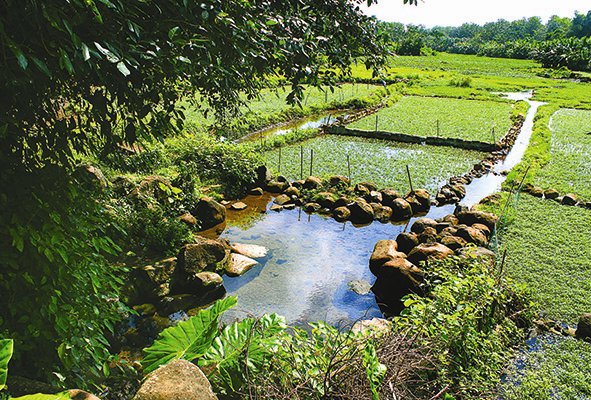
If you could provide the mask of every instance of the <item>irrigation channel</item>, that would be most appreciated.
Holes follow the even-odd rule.
[[[238,307],[226,314],[227,319],[274,312],[286,317],[289,323],[299,325],[320,320],[341,326],[350,325],[356,321],[382,315],[369,288],[376,278],[369,271],[368,262],[375,243],[382,239],[392,239],[410,227],[416,218],[402,225],[374,222],[365,226],[354,226],[350,222],[340,223],[329,217],[315,214],[308,215],[300,209],[284,210],[278,213],[269,210],[273,197],[269,194],[260,197],[250,196],[243,200],[248,206],[249,213],[228,211],[228,225],[220,236],[235,242],[263,245],[269,249],[268,255],[255,267],[245,275],[236,278],[224,277],[224,284],[228,294],[238,296]],[[528,145],[532,132],[534,114],[542,103],[528,100],[533,96],[531,92],[506,94],[511,100],[527,100],[530,107],[521,131],[513,147],[504,161],[499,161],[492,172],[466,185],[467,193],[461,204],[471,206],[498,190],[505,177],[501,172],[510,169],[520,161]],[[454,212],[455,204],[432,208],[426,217],[435,219]]]

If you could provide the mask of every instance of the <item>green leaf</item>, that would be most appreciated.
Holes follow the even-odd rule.
[[[115,54],[108,49],[102,46],[98,43],[94,41],[95,46],[99,52],[105,56],[106,56],[107,60],[113,63],[119,62],[121,60]]]
[[[19,65],[23,70],[27,70],[28,63],[27,59],[21,49],[15,44],[13,42],[9,42],[9,46],[11,50],[16,58]]]
[[[385,376],[387,370],[386,366],[380,363],[377,356],[375,347],[372,341],[368,340],[364,349],[363,361],[370,386],[373,400],[379,400],[379,389]]]
[[[67,400],[71,399],[71,397],[68,392],[60,392],[62,393],[52,394],[42,394],[38,393],[38,394],[27,395],[20,397],[10,399],[12,400]]]
[[[86,44],[82,42],[81,47],[83,59],[84,61],[88,61],[90,58],[90,50]]]
[[[49,69],[45,63],[41,60],[36,57],[31,57],[31,59],[33,62],[41,72],[42,72],[47,76],[51,78],[53,76],[52,75]]]
[[[267,314],[259,319],[249,318],[234,323],[226,327],[213,343],[211,347],[200,361],[200,365],[215,365],[216,371],[210,379],[227,393],[235,392],[241,388],[246,382],[247,377],[244,373],[247,367],[250,373],[256,373],[265,362],[273,353],[281,343],[281,334],[285,333],[287,326],[285,318],[276,314]]]
[[[74,73],[74,69],[72,64],[67,54],[64,50],[60,50],[60,65],[68,71],[68,73],[72,74]]]
[[[228,297],[222,300],[218,300],[213,306],[208,309],[199,311],[197,315],[185,321],[179,322],[176,326],[165,329],[158,337],[152,345],[144,350],[145,357],[142,361],[145,373],[149,373],[164,364],[177,359],[184,359],[190,361],[202,356],[210,347],[215,337],[218,328],[219,318],[225,311],[235,306],[237,302],[236,297]]]
[[[0,341],[0,391],[3,390],[6,385],[7,376],[8,370],[8,364],[13,352],[13,346],[14,344],[12,339],[4,339]]]
[[[121,62],[117,63],[117,69],[125,76],[129,76],[131,73],[123,61],[119,61]]]

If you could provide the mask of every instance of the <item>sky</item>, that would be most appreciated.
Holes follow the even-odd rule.
[[[502,18],[511,21],[525,17],[540,16],[544,23],[553,15],[564,17],[573,17],[576,10],[586,14],[591,8],[591,0],[419,0],[418,6],[403,5],[403,0],[379,0],[377,5],[372,5],[369,9],[366,5],[362,6],[366,14],[375,16],[381,20],[391,22],[400,22],[406,24],[423,25],[427,27],[440,26],[458,26],[466,22],[473,22],[481,25],[487,22],[492,22]]]

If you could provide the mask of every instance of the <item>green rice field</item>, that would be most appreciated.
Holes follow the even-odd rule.
[[[493,143],[507,132],[511,125],[510,116],[512,104],[504,102],[484,101],[442,98],[408,96],[403,98],[392,106],[379,111],[376,115],[372,115],[353,123],[349,127],[354,129],[369,130],[376,130],[376,117],[377,119],[377,130],[423,136],[438,136],[474,140]]]
[[[331,135],[325,135],[296,144],[281,147],[281,168],[279,168],[279,149],[264,154],[268,166],[292,180],[300,179],[300,150],[304,150],[303,177],[309,176],[310,170],[310,160],[311,150],[315,150],[312,174],[317,176],[348,175],[347,156],[349,156],[352,180],[356,182],[363,181],[371,181],[382,187],[392,187],[402,192],[410,190],[405,166],[409,165],[414,188],[424,188],[433,192],[449,177],[467,172],[471,169],[472,165],[484,158],[485,154],[480,152],[452,148],[390,142],[381,140]]]
[[[563,194],[574,193],[586,200],[591,200],[591,111],[568,109],[561,109],[554,114],[550,122],[551,133],[550,162],[538,172],[536,183],[544,188],[554,188]]]

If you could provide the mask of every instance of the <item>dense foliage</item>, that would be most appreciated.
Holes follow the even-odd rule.
[[[585,71],[591,70],[590,60],[591,44],[588,39],[591,35],[591,10],[586,14],[576,13],[572,19],[553,16],[544,25],[539,17],[525,18],[513,21],[501,20],[480,25],[473,23],[465,23],[458,27],[446,27],[438,26],[428,29],[421,26],[405,25],[398,23],[381,23],[381,29],[392,41],[396,42],[399,54],[404,55],[421,55],[420,47],[424,46],[434,50],[460,54],[475,54],[495,57],[538,60],[546,67],[555,68],[563,66],[572,70]],[[414,43],[413,51],[409,52],[409,43]]]
[[[0,293],[0,332],[14,338],[18,346],[13,360],[15,372],[37,378],[51,377],[55,381],[71,378],[78,387],[100,382],[97,377],[108,373],[108,350],[104,336],[118,317],[118,290],[120,283],[109,257],[120,251],[112,239],[125,238],[97,189],[74,179],[72,167],[85,155],[108,155],[121,146],[151,137],[160,138],[183,127],[183,113],[178,100],[192,98],[197,90],[210,108],[222,116],[233,115],[244,97],[252,98],[271,76],[282,79],[292,87],[288,102],[296,103],[302,98],[303,82],[316,85],[333,83],[338,71],[347,72],[354,58],[376,67],[385,59],[384,48],[372,21],[361,13],[357,1],[334,0],[318,1],[168,1],[76,0],[68,2],[8,1],[0,4],[0,47],[4,56],[0,62],[0,168],[1,172],[0,206],[5,211],[0,218]],[[205,163],[224,156],[224,148],[213,148],[200,159],[187,159],[187,163]],[[174,226],[165,226],[165,240],[181,237]],[[162,220],[163,215],[146,215],[144,221]],[[241,174],[227,184],[231,185],[243,178]]]

